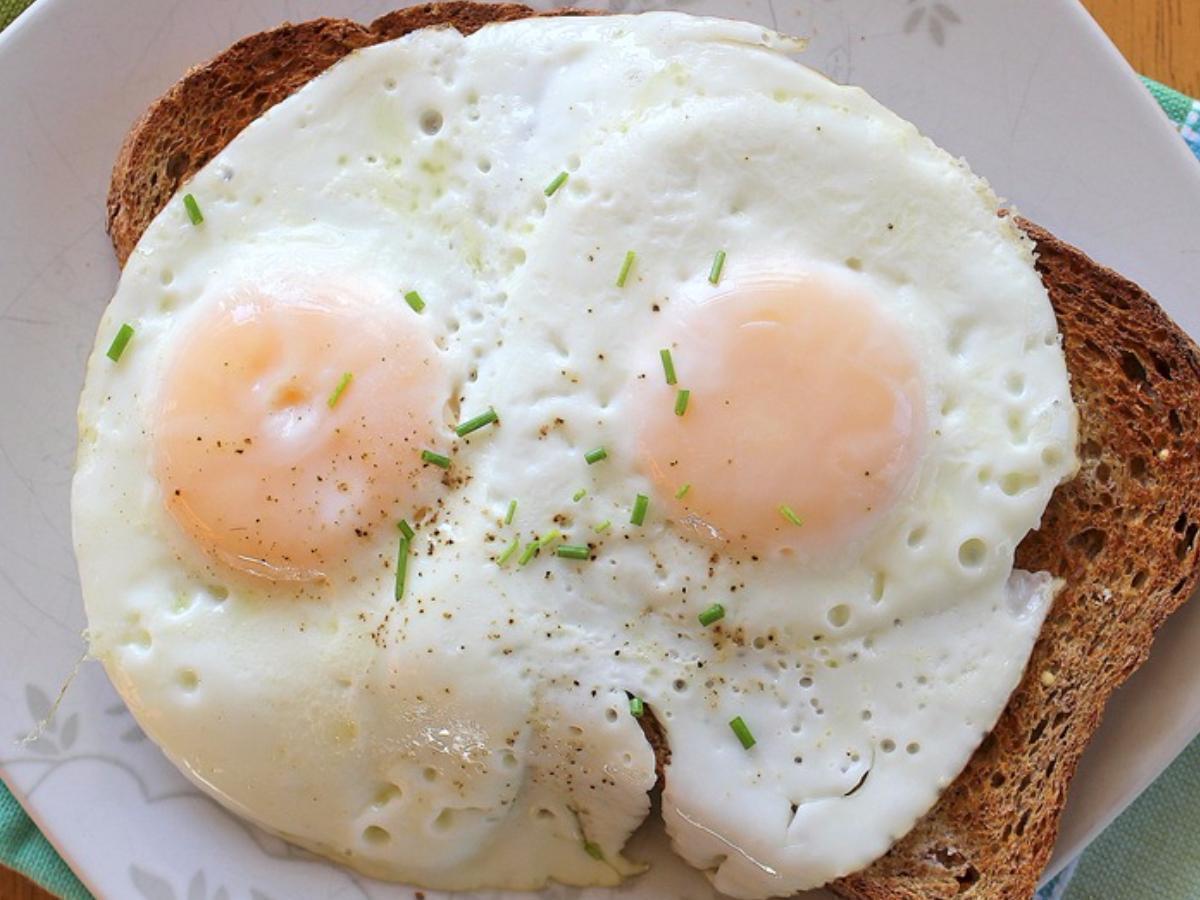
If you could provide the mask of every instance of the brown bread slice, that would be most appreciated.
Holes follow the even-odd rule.
[[[1155,631],[1196,585],[1200,520],[1200,454],[1193,436],[1200,421],[1200,351],[1143,290],[1023,219],[1020,224],[1038,244],[1038,266],[1057,312],[1080,416],[1082,469],[1076,479],[1056,490],[1039,529],[1020,544],[1016,560],[1024,569],[1052,571],[1067,582],[1043,628],[1024,678],[991,734],[931,811],[878,862],[831,885],[842,896],[870,900],[909,898],[1028,898],[1051,853],[1066,792],[1081,753],[1099,723],[1107,697],[1147,658]],[[536,15],[524,5],[454,2],[418,6],[393,12],[366,26],[345,20],[324,19],[281,27],[245,38],[211,61],[190,71],[134,124],[116,161],[108,200],[108,227],[118,259],[124,263],[145,228],[178,188],[251,121],[352,50],[428,26],[449,24],[468,34],[484,24]],[[655,750],[668,753],[658,732]]]
[[[443,2],[408,7],[386,14],[367,26],[345,19],[319,19],[281,26],[243,38],[209,62],[193,67],[148,109],[130,129],[117,155],[107,200],[107,229],[122,267],[146,227],[179,188],[253,120],[353,50],[398,37],[426,26],[450,26],[467,35],[490,23],[542,15],[591,15],[592,11],[560,10],[538,14],[527,6],[511,3]]]

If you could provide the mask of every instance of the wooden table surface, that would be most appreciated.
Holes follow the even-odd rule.
[[[1138,71],[1194,96],[1200,96],[1200,0],[1081,0]],[[0,900],[51,900],[51,896],[14,873],[0,867]]]
[[[1081,0],[1136,69],[1143,74],[1169,85],[1191,96],[1200,97],[1200,2],[1196,0]]]

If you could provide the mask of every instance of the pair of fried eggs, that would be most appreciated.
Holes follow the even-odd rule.
[[[72,516],[92,648],[146,731],[191,778],[241,816],[374,876],[449,889],[615,884],[640,868],[621,849],[649,810],[656,761],[640,725],[653,715],[670,747],[661,811],[676,851],[734,897],[768,897],[818,885],[869,864],[911,827],[964,765],[1017,684],[1054,591],[1050,576],[1013,572],[1013,551],[1075,464],[1075,415],[1053,314],[1025,239],[981,180],[859,89],[837,86],[788,58],[798,43],[748,24],[659,13],[507,22],[470,35],[433,28],[353,54],[253,123],[196,176],[145,231],[101,323],[82,398]],[[134,333],[115,361],[105,351],[123,323]],[[456,425],[491,410],[497,420],[459,436]]]

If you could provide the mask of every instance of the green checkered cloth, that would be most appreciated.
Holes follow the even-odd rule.
[[[14,20],[33,0],[0,0],[0,31]]]
[[[8,866],[35,882],[54,895],[71,900],[91,900],[91,895],[40,832],[4,784],[0,781],[0,865]]]
[[[1196,812],[1200,807],[1200,739],[1196,740],[1062,875],[1038,893],[1039,900],[1187,900],[1200,896],[1200,824]],[[0,864],[14,869],[52,893],[67,900],[91,900],[91,895],[64,863],[4,785],[0,781]],[[1149,79],[1144,79],[1148,88],[1200,159],[1200,102]],[[32,0],[0,0],[0,30],[10,24]]]
[[[1145,84],[1176,127],[1195,155],[1200,159],[1200,100],[1194,99],[1154,80],[1142,77]]]

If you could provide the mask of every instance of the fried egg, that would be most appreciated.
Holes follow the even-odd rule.
[[[984,182],[859,89],[836,85],[791,59],[801,44],[745,23],[659,13],[507,22],[467,36],[435,28],[356,52],[254,122],[201,170],[145,231],[101,322],[81,401],[72,517],[92,648],[141,724],[188,777],[240,816],[372,876],[441,889],[534,889],[549,883],[614,885],[644,868],[622,848],[649,812],[656,758],[642,727],[655,721],[669,747],[661,812],[674,849],[725,893],[746,899],[790,894],[865,867],[912,827],[966,763],[1017,685],[1056,587],[1048,574],[1013,571],[1013,551],[1075,466],[1075,412],[1053,313],[1023,237]]]

